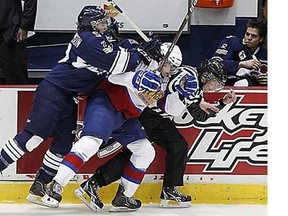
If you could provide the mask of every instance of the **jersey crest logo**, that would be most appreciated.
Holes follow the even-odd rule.
[[[138,95],[139,97],[147,106],[152,104],[159,100],[159,99],[163,98],[164,94],[162,90],[159,90],[155,92],[151,91],[149,91],[139,92]]]

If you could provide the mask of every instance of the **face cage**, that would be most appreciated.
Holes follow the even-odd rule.
[[[175,71],[178,67],[172,63],[168,60],[169,63],[172,71]]]
[[[108,17],[103,17],[105,18],[99,19],[96,21],[91,21],[91,23],[90,24],[92,29],[96,31],[98,30],[97,25],[98,27],[98,24],[102,22],[106,22],[107,26],[108,24]]]
[[[217,84],[217,88],[215,88],[219,91],[225,86],[225,82],[221,81],[223,80],[218,80],[220,79],[216,77],[211,73],[205,72],[204,71],[203,76],[205,80],[205,82],[207,82],[211,80],[215,80]]]

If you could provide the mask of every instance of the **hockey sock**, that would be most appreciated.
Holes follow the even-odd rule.
[[[9,164],[8,162],[7,164],[7,162],[2,156],[1,154],[0,157],[0,172],[7,168]],[[1,149],[1,153],[2,155],[2,151]]]
[[[17,160],[26,153],[19,147],[17,143],[14,139],[9,139],[4,145],[3,149],[1,150],[0,157],[0,171],[2,171],[6,168],[11,164]]]
[[[137,169],[130,161],[125,167],[124,172],[121,178],[121,182],[125,190],[124,194],[128,197],[132,197],[136,191],[142,181],[143,177],[144,178],[145,173],[143,170]]]
[[[85,162],[84,161],[82,158],[75,153],[74,152],[70,152],[70,153],[66,155],[59,167],[58,171],[54,179],[62,186],[65,187],[68,183],[74,176],[79,170]]]
[[[39,173],[39,177],[40,181],[46,184],[50,183],[52,180],[54,176],[55,176],[64,157],[62,155],[55,153],[52,152],[48,149],[43,159],[43,166],[40,168]]]

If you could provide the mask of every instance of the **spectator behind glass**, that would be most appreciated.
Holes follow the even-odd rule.
[[[28,83],[27,61],[26,46],[26,42],[28,30],[34,30],[37,6],[37,0],[25,0],[24,3],[23,10],[21,0],[0,0],[0,68],[2,72],[6,84],[24,84]]]
[[[222,59],[226,70],[227,70],[228,77],[226,85],[234,86],[250,86],[267,85],[268,72],[267,63],[267,48],[263,44],[265,40],[267,32],[267,27],[265,22],[261,19],[254,19],[248,21],[244,35],[243,39],[238,38],[234,36],[226,36],[219,44],[217,49],[214,54],[215,57]]]

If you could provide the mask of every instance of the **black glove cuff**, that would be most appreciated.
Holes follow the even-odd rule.
[[[142,48],[138,47],[137,50],[139,55],[141,59],[144,63],[145,65],[149,65],[152,60],[148,53],[143,50]]]

